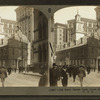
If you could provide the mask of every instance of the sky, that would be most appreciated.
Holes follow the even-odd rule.
[[[16,21],[16,16],[15,9],[19,6],[0,6],[0,17],[6,19],[12,20]],[[0,39],[4,38],[4,35],[0,35]]]
[[[14,10],[19,6],[0,6],[0,17],[6,19],[12,20],[16,20],[16,14]]]
[[[78,13],[81,17],[93,19],[96,19],[96,13],[94,9],[97,7],[95,6],[77,6],[73,7],[69,7],[61,9],[56,12],[55,11],[54,18],[56,24],[56,22],[64,24],[67,23],[67,20],[74,19],[76,14],[77,14],[77,10],[78,12]]]
[[[96,8],[96,6],[74,6],[76,7],[71,7],[63,8],[59,10],[54,14],[55,22],[59,22],[64,23],[66,22],[66,20],[74,19],[76,14],[77,14],[77,9],[78,11],[78,13],[83,17],[92,19],[96,19],[96,16],[94,8]],[[16,14],[14,10],[19,6],[1,6],[0,9],[0,14],[1,18],[11,19],[12,20],[16,20]]]
[[[97,7],[95,6],[74,6],[76,7],[71,7],[63,8],[59,10],[56,12],[55,11],[54,18],[56,24],[56,22],[64,24],[67,23],[67,20],[74,19],[76,14],[77,14],[77,10],[78,12],[81,16],[85,18],[96,19],[96,13],[94,9]],[[12,20],[16,20],[16,14],[15,9],[19,6],[0,6],[0,17],[6,19]],[[1,39],[1,35],[0,37]]]
[[[94,8],[96,8],[96,6],[74,6],[76,7],[71,7],[63,8],[57,11],[54,15],[55,22],[64,23],[64,24],[68,21],[66,20],[74,19],[76,14],[77,14],[77,10],[78,12],[81,16],[85,18],[96,19],[96,14]],[[7,19],[16,20],[16,14],[14,10],[19,6],[1,6],[0,9],[0,17],[3,18]]]

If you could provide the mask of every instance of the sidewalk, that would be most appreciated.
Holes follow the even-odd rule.
[[[36,73],[32,72],[22,72],[22,74],[27,75],[36,76],[41,77],[42,75],[38,73],[34,72]]]

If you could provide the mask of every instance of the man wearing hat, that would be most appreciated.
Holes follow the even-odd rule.
[[[4,65],[3,65],[0,70],[0,76],[2,84],[2,87],[4,87],[4,83],[5,79],[7,76],[7,71]]]
[[[78,75],[80,82],[82,88],[83,85],[83,79],[86,75],[85,71],[84,66],[81,65],[78,71]]]

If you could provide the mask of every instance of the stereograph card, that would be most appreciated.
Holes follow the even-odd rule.
[[[69,0],[65,1],[65,0],[60,1],[60,0],[51,1],[47,0],[43,1],[35,0],[31,1],[25,0],[27,1],[20,1],[16,0],[14,1],[10,0],[8,1],[0,1],[0,99],[8,100],[9,99],[15,100],[19,99],[26,100],[26,99],[33,100],[58,100],[67,99],[71,100],[76,99],[99,99],[100,89],[100,32],[99,34],[100,28],[100,8],[98,0],[92,2],[88,1],[76,0],[75,1]]]

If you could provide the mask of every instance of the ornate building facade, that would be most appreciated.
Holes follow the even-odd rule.
[[[65,48],[62,49],[57,51],[56,53],[57,55],[57,60],[56,60],[58,64],[64,64],[66,62],[67,64],[72,64],[79,65],[83,64],[84,65],[88,65],[92,68],[98,68],[99,65],[100,67],[100,8],[99,6],[95,8],[96,14],[96,16],[97,20],[87,19],[88,18],[83,18],[78,14],[76,15],[74,20],[72,20],[68,21],[67,30],[67,36],[68,34],[67,38],[68,42],[70,42],[74,40],[75,39],[76,41],[74,45],[73,43],[73,46],[70,45]],[[69,60],[66,60],[67,57]],[[69,61],[69,63],[67,62]]]
[[[23,34],[27,36],[28,40],[27,43],[28,41],[28,54],[27,63],[29,66],[32,62],[32,47],[31,49],[32,45],[32,41],[34,40],[34,33],[33,35],[34,28],[34,24],[33,26],[34,22],[34,14],[33,16],[34,12],[34,9],[29,7],[23,6],[18,7],[16,10],[15,8],[16,14],[17,26],[18,26],[22,33]]]
[[[33,49],[34,47],[33,51],[34,53],[33,52],[34,56],[34,63],[39,64],[37,65],[47,64],[48,62],[48,21],[44,14],[38,10],[35,9],[34,14],[34,21],[35,19],[34,26],[34,36]]]
[[[56,49],[56,50],[59,49],[66,48],[68,46],[74,46],[72,45],[77,44],[78,41],[76,40],[79,40],[81,37],[81,40],[84,36],[87,37],[91,37],[93,35],[98,38],[97,35],[96,31],[96,27],[97,23],[96,20],[91,19],[83,18],[77,13],[75,17],[75,19],[69,20],[68,20],[66,25],[64,24],[62,24],[58,23],[60,24],[55,24],[55,42],[56,40],[55,44],[57,44]]]
[[[63,64],[61,65],[65,64],[66,61],[66,64],[75,65],[81,65],[81,64],[86,66],[87,65],[91,67],[92,68],[98,68],[98,66],[100,62],[99,62],[100,60],[98,58],[100,55],[100,41],[97,41],[99,40],[93,37],[90,37],[86,39],[88,40],[84,42],[83,40],[80,44],[79,44],[72,47],[67,48],[60,50],[57,51],[57,59],[56,61],[58,61],[55,63],[59,64]],[[65,59],[67,58],[69,59],[69,63],[68,60]]]
[[[2,42],[0,45],[0,65],[5,65],[6,67],[9,66],[13,68],[14,65],[17,69],[19,66],[26,66],[27,62],[27,43],[23,42],[21,42],[18,40],[14,38],[5,38],[0,41],[1,42]]]
[[[85,35],[89,37],[90,36],[94,33],[96,32],[96,20],[85,18],[82,17],[77,13],[75,17],[75,19],[69,20],[67,22],[67,42],[71,42],[72,41],[77,40],[85,36]]]
[[[2,17],[1,22],[4,26],[3,27],[4,34],[6,34],[10,37],[14,34],[16,33],[16,23],[17,25],[16,21],[4,19]]]
[[[55,23],[55,29],[54,40],[55,48],[62,48],[63,45],[66,44],[67,40],[66,27],[66,25],[64,24],[59,23]]]

